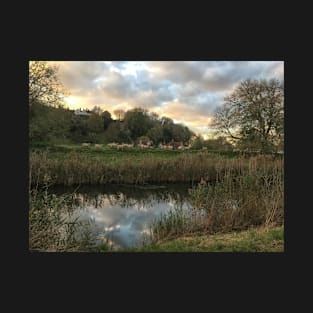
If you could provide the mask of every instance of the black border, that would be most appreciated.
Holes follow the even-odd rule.
[[[15,221],[14,233],[10,230],[13,239],[8,245],[8,251],[12,250],[14,277],[33,281],[35,286],[43,282],[55,282],[62,290],[62,281],[71,281],[78,284],[96,280],[104,281],[110,277],[111,286],[122,288],[121,284],[129,279],[133,283],[147,279],[149,285],[159,281],[166,292],[171,292],[172,283],[181,284],[181,288],[187,285],[188,280],[201,281],[208,285],[212,283],[223,293],[224,286],[220,281],[231,279],[234,292],[241,280],[247,283],[267,283],[267,290],[274,293],[276,289],[268,283],[273,277],[278,281],[285,281],[291,255],[299,245],[294,236],[297,231],[293,223],[296,219],[294,211],[298,207],[294,193],[292,178],[296,171],[292,164],[296,161],[296,155],[292,151],[292,144],[297,147],[297,136],[302,137],[293,127],[293,119],[300,116],[294,106],[298,101],[298,93],[293,90],[297,79],[293,73],[296,66],[295,58],[287,53],[286,47],[290,47],[287,34],[281,33],[268,36],[269,28],[260,29],[252,38],[246,33],[237,33],[230,24],[225,33],[212,34],[214,28],[205,34],[197,35],[197,29],[188,30],[175,27],[160,33],[156,31],[143,35],[137,28],[132,34],[126,25],[124,30],[114,34],[114,39],[110,41],[107,37],[109,30],[90,38],[72,26],[68,29],[62,44],[52,47],[53,40],[58,39],[59,33],[49,37],[53,30],[47,34],[48,40],[34,36],[29,44],[14,52],[8,80],[13,86],[10,95],[9,111],[14,117],[14,128],[19,128],[8,141],[9,159],[12,163],[8,167],[7,190],[10,200],[10,206],[16,215],[10,218]],[[281,60],[285,61],[285,130],[286,134],[285,155],[285,199],[286,203],[285,214],[285,253],[138,253],[134,254],[124,253],[101,254],[51,253],[29,254],[28,249],[27,211],[28,197],[27,191],[28,177],[28,111],[27,102],[28,60],[41,60]],[[245,296],[254,296],[251,289]],[[12,123],[8,120],[8,129],[12,129]],[[43,290],[39,295],[44,295]]]

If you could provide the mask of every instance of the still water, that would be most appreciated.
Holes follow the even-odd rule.
[[[184,184],[170,184],[172,185],[152,186],[127,186],[123,185],[103,186],[80,186],[77,190],[73,187],[54,187],[51,191],[56,194],[63,194],[74,193],[75,200],[74,216],[79,216],[79,220],[91,220],[95,232],[99,241],[104,240],[109,242],[113,248],[140,246],[144,240],[148,241],[149,237],[150,229],[149,225],[163,213],[167,212],[171,209],[178,207],[185,209],[191,209],[188,193],[188,189],[192,186]]]

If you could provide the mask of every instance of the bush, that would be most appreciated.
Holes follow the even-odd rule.
[[[67,196],[58,196],[48,193],[48,187],[41,189],[32,189],[29,193],[29,202],[30,206],[29,213],[29,250],[43,252],[61,252],[94,251],[98,249],[96,243],[96,235],[93,231],[91,221],[80,221],[78,217],[73,217],[72,202],[71,195]]]

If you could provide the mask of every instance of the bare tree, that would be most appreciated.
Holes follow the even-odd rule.
[[[125,116],[126,112],[124,110],[120,109],[117,109],[113,111],[114,115],[116,116],[119,121],[123,120]]]
[[[58,77],[58,66],[51,66],[45,61],[30,61],[29,68],[29,104],[36,102],[42,102],[52,106],[62,105],[63,101],[63,97],[68,94],[63,87]]]
[[[92,110],[92,112],[100,116],[103,112],[102,111],[102,110],[100,106],[94,106]]]
[[[235,142],[244,147],[251,147],[260,149],[263,151],[267,151],[278,145],[283,140],[284,130],[284,88],[282,82],[274,79],[270,80],[252,80],[248,79],[240,83],[233,93],[226,97],[223,106],[217,109],[210,127],[215,128],[217,133],[226,135],[230,139]]]

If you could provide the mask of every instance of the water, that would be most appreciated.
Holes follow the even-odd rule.
[[[158,218],[161,213],[165,213],[176,207],[187,209],[191,207],[188,194],[188,189],[192,186],[184,184],[170,184],[172,185],[152,186],[127,186],[123,185],[103,186],[81,186],[76,190],[72,187],[55,187],[49,191],[56,194],[75,193],[75,203],[74,216],[79,216],[80,220],[91,220],[99,241],[103,240],[109,242],[113,248],[121,248],[138,246],[142,245],[143,241],[149,241],[150,225],[152,221]]]

